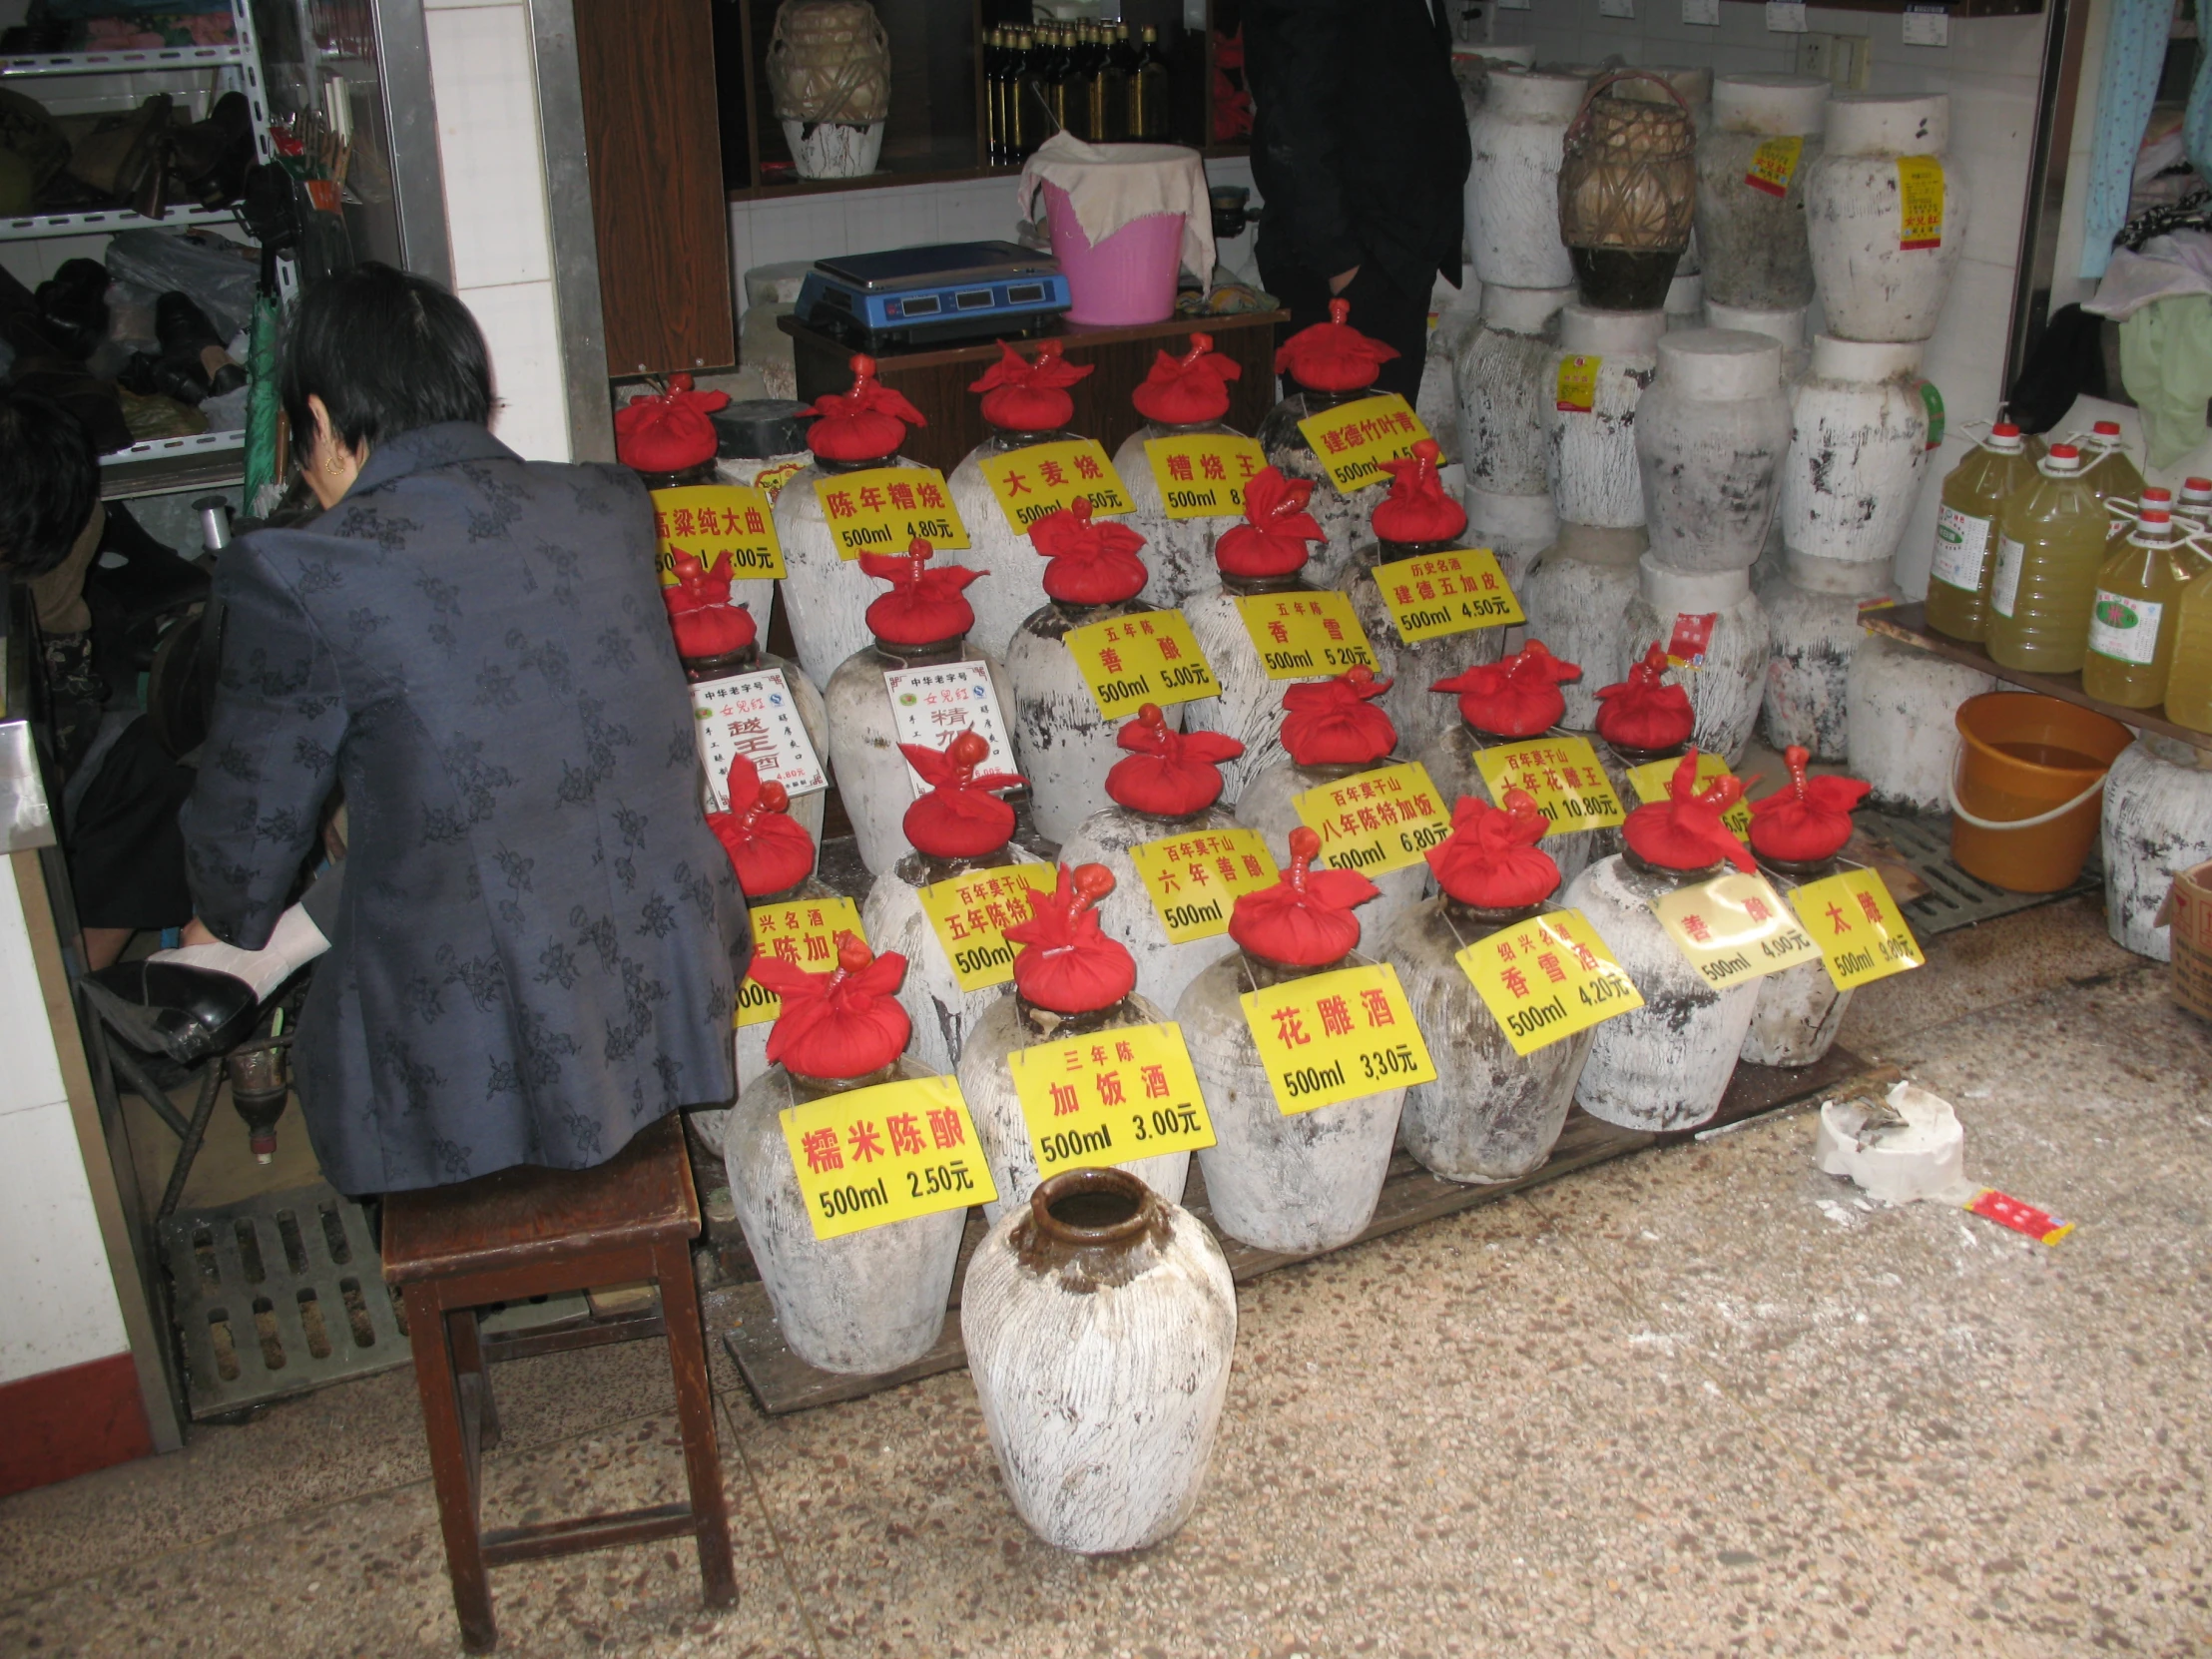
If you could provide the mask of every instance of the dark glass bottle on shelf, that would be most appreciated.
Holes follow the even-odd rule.
[[[1128,90],[1130,65],[1133,55],[1126,24],[1115,24],[1109,28],[1102,26],[1097,86],[1101,125],[1097,142],[1123,142],[1129,138]]]
[[[1010,43],[1001,63],[1000,91],[1007,162],[1018,166],[1035,147],[1034,135],[1038,119],[1028,88],[1031,36],[1027,30],[1010,30]]]
[[[1070,126],[1070,86],[1073,68],[1068,26],[1054,25],[1045,72],[1045,87],[1054,130],[1068,130]]]
[[[1081,58],[1081,75],[1084,94],[1084,137],[1094,143],[1106,142],[1110,133],[1107,106],[1107,53],[1104,26],[1085,23],[1082,29]]]
[[[1165,142],[1170,132],[1170,84],[1166,54],[1160,45],[1157,26],[1147,25],[1142,30],[1142,43],[1129,79],[1127,98],[1132,139],[1144,142]]]
[[[993,26],[984,36],[981,55],[981,67],[984,95],[984,118],[986,133],[986,162],[993,166],[1004,165],[1007,159],[1003,128],[1003,109],[1001,97],[1001,73],[1005,44],[1005,31]]]

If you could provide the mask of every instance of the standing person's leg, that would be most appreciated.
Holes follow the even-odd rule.
[[[1374,390],[1379,393],[1395,392],[1413,404],[1417,399],[1427,347],[1428,290],[1410,294],[1384,274],[1381,267],[1369,261],[1347,286],[1342,295],[1352,301],[1351,324],[1365,334],[1396,349],[1400,355],[1382,365]]]

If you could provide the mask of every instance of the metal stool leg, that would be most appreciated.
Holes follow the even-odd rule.
[[[656,1247],[655,1258],[683,1440],[705,1602],[710,1607],[732,1606],[738,1599],[726,1496],[715,1425],[711,1377],[687,1240],[665,1241]]]
[[[463,1404],[450,1344],[448,1323],[432,1285],[417,1282],[405,1288],[408,1327],[449,1574],[464,1650],[473,1653],[490,1652],[498,1640],[480,1534],[478,1472],[463,1424]]]

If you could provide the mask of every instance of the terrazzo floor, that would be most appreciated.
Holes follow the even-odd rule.
[[[1645,1153],[1242,1287],[1237,1365],[1210,1488],[1181,1535],[1133,1559],[1071,1559],[1033,1539],[1005,1500],[964,1374],[782,1419],[763,1418],[726,1365],[718,1372],[725,1466],[739,1531],[740,1606],[705,1614],[688,1550],[657,1543],[494,1574],[503,1653],[528,1654],[1210,1656],[1493,1655],[2212,1653],[2212,1030],[2169,1006],[2163,970],[2109,944],[2096,903],[2075,900],[1936,938],[1928,969],[1862,991],[1842,1039],[1952,1099],[1966,1127],[1968,1172],[2079,1224],[2055,1249],[1936,1206],[1871,1210],[1812,1168],[1813,1116],[1799,1112],[1676,1149]],[[400,1372],[324,1390],[240,1427],[200,1429],[187,1450],[0,1502],[0,1654],[445,1655],[458,1652],[410,1377]],[[677,1496],[682,1482],[661,1346],[641,1343],[499,1367],[506,1445],[487,1459],[487,1515],[521,1520]]]

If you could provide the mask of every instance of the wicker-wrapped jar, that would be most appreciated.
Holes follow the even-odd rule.
[[[1594,82],[1566,134],[1558,188],[1561,238],[1567,246],[1585,306],[1616,310],[1660,310],[1692,232],[1696,193],[1695,130],[1688,109],[1666,81],[1642,71],[1618,71]],[[1654,103],[1603,94],[1622,81],[1649,82],[1665,91],[1668,102]]]
[[[867,0],[786,0],[777,13],[767,66],[774,109],[802,178],[855,178],[875,171],[889,102],[890,66],[887,31]]]

